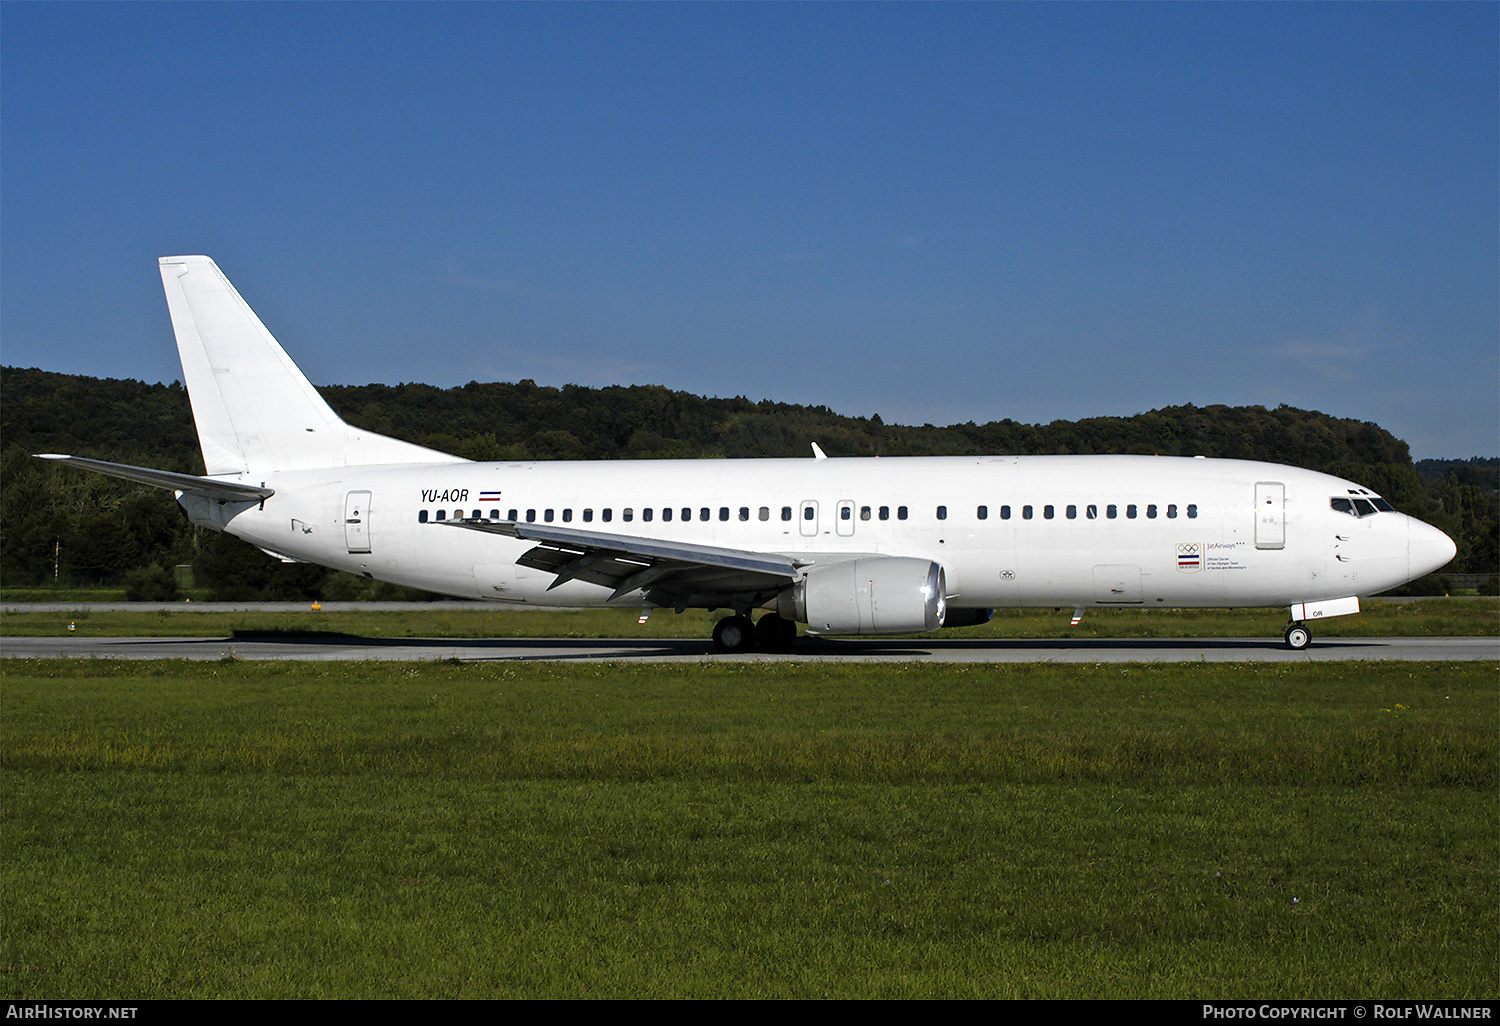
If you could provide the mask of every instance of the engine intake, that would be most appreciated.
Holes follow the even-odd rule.
[[[946,585],[943,567],[929,560],[905,557],[868,557],[809,569],[804,578],[778,596],[778,611],[781,616],[807,623],[813,633],[874,635],[919,633],[936,629],[943,625],[946,603]]]

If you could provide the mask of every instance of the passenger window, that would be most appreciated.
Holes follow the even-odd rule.
[[[941,521],[946,520],[947,514],[947,509],[945,505],[938,505],[936,512],[937,519]]]
[[[500,519],[500,510],[492,508],[489,512],[489,519],[497,521]]]
[[[783,506],[781,509],[781,521],[788,522],[793,519],[793,514],[792,507],[788,506]]]
[[[1043,518],[1050,520],[1055,518],[1055,507],[1050,504],[1043,506]]]
[[[976,515],[978,520],[987,520],[988,512],[987,506],[983,505],[977,506]]]
[[[607,523],[612,521],[612,508],[604,508],[601,512],[601,517],[602,521]]]
[[[871,519],[872,511],[870,506],[861,506],[860,519],[863,521],[868,521]]]
[[[1116,504],[1109,504],[1106,508],[1106,516],[1110,519],[1116,519],[1118,516],[1118,510]]]
[[[1030,505],[1024,505],[1022,508],[1022,519],[1029,520],[1033,518],[1033,507]]]
[[[897,509],[897,519],[903,521],[908,519],[908,508],[905,506],[899,506]]]
[[[442,521],[446,519],[446,512],[443,510],[437,510],[435,516],[435,520]]]
[[[809,505],[803,509],[803,519],[806,521],[811,521],[815,519],[816,511],[815,506]]]
[[[1133,519],[1137,518],[1137,506],[1133,504],[1128,504],[1126,508],[1126,517],[1129,519]]]
[[[730,511],[728,507],[721,507],[719,511],[719,520],[722,522],[727,522],[730,517]]]
[[[1168,519],[1175,519],[1177,516],[1177,506],[1174,504],[1168,504],[1166,515]]]
[[[1190,504],[1186,507],[1187,517],[1190,518],[1196,518],[1198,514],[1198,508],[1196,504]]]
[[[528,509],[526,512],[526,520],[529,524],[535,522],[536,518],[536,509]]]
[[[1098,518],[1098,510],[1097,505],[1091,504],[1086,506],[1086,518],[1091,520]]]
[[[887,506],[880,506],[878,515],[880,520],[885,521],[890,519],[890,508]]]
[[[738,517],[739,521],[748,521],[750,518],[750,512],[749,507],[740,507]]]
[[[1157,506],[1154,504],[1148,504],[1146,514],[1148,519],[1155,519],[1157,516]]]
[[[692,520],[692,512],[690,508],[683,507],[681,511],[681,515],[680,519],[685,522]],[[706,509],[704,519],[707,519],[707,512]]]
[[[761,506],[758,511],[758,519],[763,522],[770,520],[770,511],[769,507]]]
[[[508,514],[507,519],[512,522],[516,522],[518,519],[518,510],[512,509],[507,511]]]
[[[1074,504],[1069,504],[1066,508],[1066,517],[1071,520],[1077,518],[1077,506]]]
[[[562,522],[571,522],[572,518],[572,512],[571,508],[567,508],[562,511]]]
[[[418,512],[418,523],[424,523],[428,522],[428,511],[424,509]]]
[[[1000,516],[1002,520],[1009,520],[1011,517],[1011,507],[1008,505],[1002,505],[1000,509]]]
[[[839,508],[839,516],[842,521],[851,521],[853,512],[852,508],[846,505],[841,505]]]
[[[673,518],[673,512],[672,508],[663,508],[662,517],[663,522],[670,522]]]

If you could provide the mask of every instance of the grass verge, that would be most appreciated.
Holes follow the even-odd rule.
[[[11,997],[182,997],[1492,997],[1500,928],[1496,664],[1254,664],[1097,666],[365,664],[4,661],[0,680],[4,861],[0,869],[1,981]]]

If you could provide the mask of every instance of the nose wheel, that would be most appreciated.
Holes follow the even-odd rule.
[[[1293,622],[1288,625],[1284,633],[1284,639],[1286,646],[1294,651],[1304,651],[1311,643],[1311,632],[1303,622]]]

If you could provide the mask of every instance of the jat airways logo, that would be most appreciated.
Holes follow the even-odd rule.
[[[1176,548],[1177,571],[1184,573],[1191,573],[1198,572],[1202,567],[1202,543],[1192,542],[1194,543],[1177,543]]]

